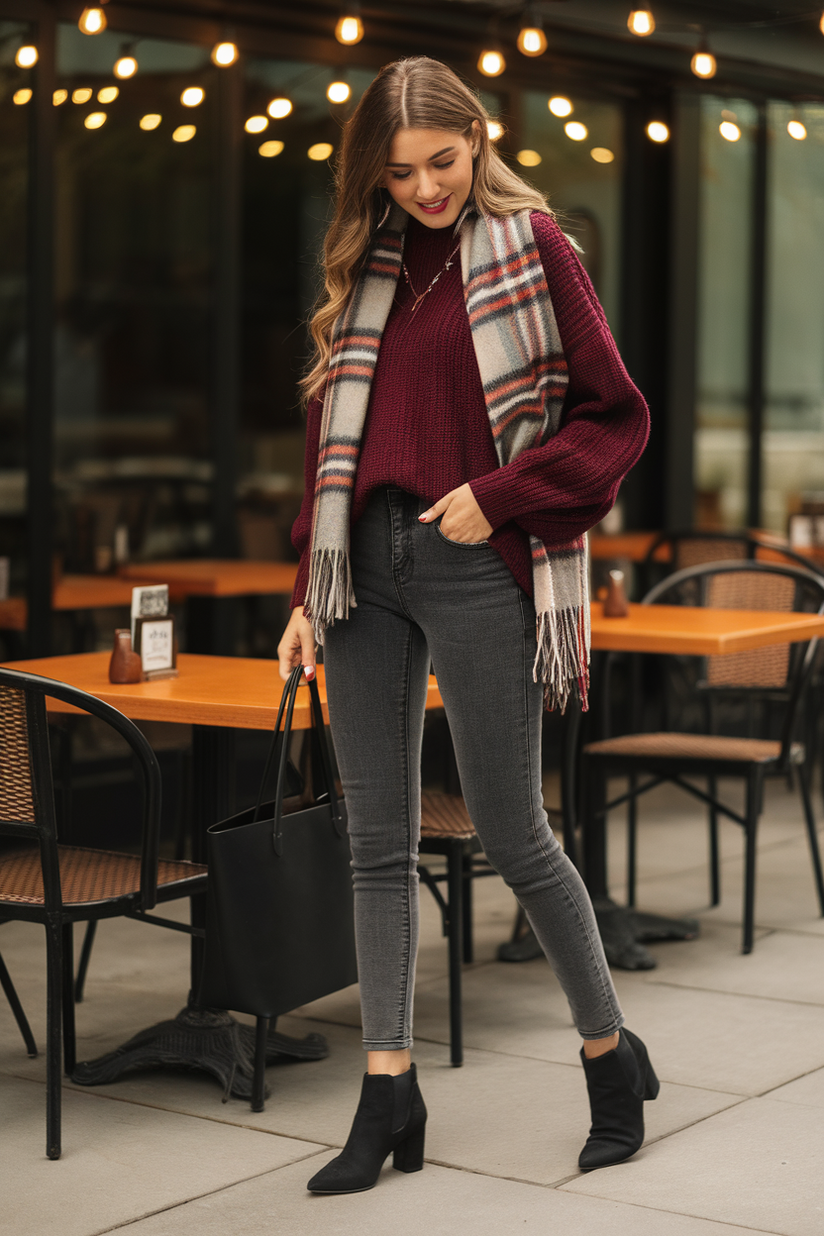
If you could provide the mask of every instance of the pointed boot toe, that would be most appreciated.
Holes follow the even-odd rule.
[[[631,1032],[621,1029],[617,1048],[598,1057],[589,1060],[581,1050],[591,1108],[592,1123],[588,1139],[579,1157],[579,1167],[583,1172],[625,1161],[640,1148],[644,1139],[643,1102],[657,1097],[659,1084],[643,1042]]]

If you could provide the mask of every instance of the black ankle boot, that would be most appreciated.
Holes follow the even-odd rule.
[[[423,1165],[425,1125],[427,1114],[417,1081],[416,1068],[413,1063],[408,1071],[398,1076],[384,1074],[364,1075],[360,1100],[349,1137],[341,1154],[319,1171],[307,1184],[308,1191],[321,1194],[335,1194],[366,1191],[375,1185],[386,1157],[393,1151],[393,1168],[409,1173],[421,1170]]]
[[[579,1157],[580,1170],[587,1171],[617,1163],[627,1159],[639,1149],[644,1139],[643,1102],[657,1098],[659,1083],[648,1057],[644,1043],[630,1031],[620,1029],[617,1048],[591,1060],[581,1051],[590,1102],[592,1121],[589,1137]]]

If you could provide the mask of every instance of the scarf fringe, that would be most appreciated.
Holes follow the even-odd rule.
[[[537,615],[537,631],[538,649],[533,668],[533,680],[543,683],[545,707],[551,711],[557,708],[563,715],[574,691],[580,702],[582,711],[588,711],[589,653],[586,637],[586,615],[580,606],[556,611],[547,609]]]
[[[325,549],[312,551],[310,566],[309,589],[305,602],[304,612],[312,626],[319,644],[323,644],[323,636],[327,627],[333,625],[335,620],[348,618],[350,608],[356,608],[348,549]]]

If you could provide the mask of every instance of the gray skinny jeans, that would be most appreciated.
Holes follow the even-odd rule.
[[[541,756],[542,687],[531,679],[536,646],[534,607],[496,551],[485,542],[466,545],[448,540],[437,525],[421,525],[417,518],[429,504],[396,488],[378,490],[352,532],[351,558],[357,607],[326,632],[324,656],[332,733],[347,804],[354,873],[356,937],[365,1049],[402,1050],[412,1046],[412,1008],[418,935],[418,849],[420,825],[420,757],[430,657],[447,713],[466,805],[487,857],[517,896],[566,995],[579,1033],[586,1039],[606,1038],[624,1024],[586,888],[550,830],[542,801]]]

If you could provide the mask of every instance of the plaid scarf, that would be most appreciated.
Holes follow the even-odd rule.
[[[466,305],[498,462],[505,465],[529,447],[540,446],[557,432],[569,377],[545,276],[527,210],[503,217],[481,216],[470,201],[456,224],[455,234],[461,233],[461,261]],[[350,511],[361,439],[382,333],[392,305],[401,266],[407,213],[395,204],[383,217],[348,305],[335,324],[321,426],[314,508],[309,581],[305,611],[320,643],[326,628],[356,605],[349,562]],[[587,708],[589,621],[586,538],[580,537],[565,546],[548,550],[538,538],[530,536],[538,649],[533,669],[534,680],[543,682],[547,708],[565,708],[573,689]]]

